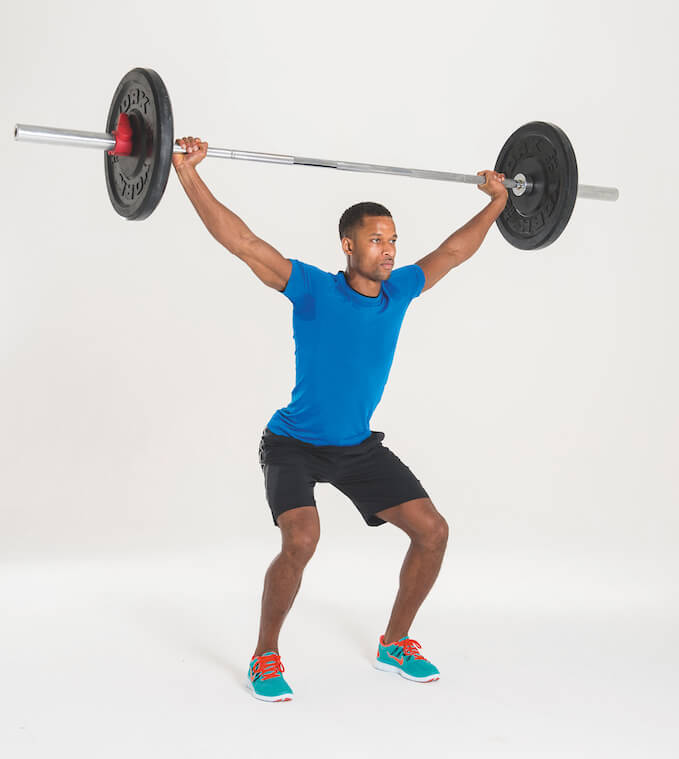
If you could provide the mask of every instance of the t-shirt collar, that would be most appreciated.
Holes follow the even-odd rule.
[[[370,308],[379,308],[383,303],[385,298],[383,285],[378,296],[367,296],[359,293],[350,286],[346,280],[344,271],[338,271],[337,279],[341,288],[350,298],[353,302],[360,306]]]

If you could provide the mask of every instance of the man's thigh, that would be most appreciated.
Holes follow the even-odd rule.
[[[264,434],[260,442],[259,451],[259,459],[264,478],[266,497],[275,526],[280,526],[278,518],[283,514],[301,507],[316,507],[314,492],[316,482],[322,479],[323,473],[319,471],[308,451],[282,436],[268,435]]]
[[[412,538],[420,540],[443,540],[444,534],[447,539],[448,527],[446,521],[428,497],[424,497],[407,501],[386,509],[376,514],[376,516],[401,528]]]
[[[409,468],[387,447],[380,443],[358,457],[351,456],[338,470],[331,483],[350,498],[369,526],[378,526],[388,521],[380,516],[382,511],[414,499],[428,499],[428,495],[421,482]]]

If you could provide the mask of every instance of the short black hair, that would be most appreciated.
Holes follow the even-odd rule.
[[[362,224],[364,217],[369,216],[376,216],[393,217],[388,209],[379,203],[371,202],[360,202],[346,209],[342,215],[339,222],[339,230],[340,240],[344,237],[352,237],[354,231],[356,227]]]

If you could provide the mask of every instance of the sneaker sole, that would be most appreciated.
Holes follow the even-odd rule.
[[[247,687],[251,690],[252,694],[256,699],[268,702],[278,702],[293,701],[293,695],[289,693],[284,694],[280,696],[265,696],[257,694],[254,689],[251,682],[248,679],[247,683]]]
[[[398,667],[393,665],[387,664],[377,660],[373,663],[375,668],[381,671],[395,673],[406,679],[416,682],[428,683],[436,681],[440,679],[440,675],[439,674],[431,676],[420,677],[416,677],[408,674]]]

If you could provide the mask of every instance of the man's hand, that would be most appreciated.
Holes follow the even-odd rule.
[[[208,143],[200,141],[200,138],[188,137],[176,139],[176,144],[188,152],[184,153],[173,153],[172,162],[176,170],[188,167],[195,167],[207,154]]]
[[[506,203],[508,196],[507,188],[501,183],[505,179],[505,175],[494,171],[485,170],[476,173],[479,176],[484,176],[486,181],[477,188],[484,192],[490,196],[492,200],[501,199]]]

